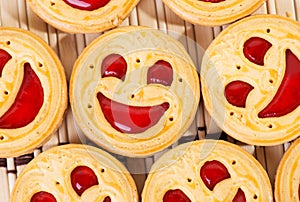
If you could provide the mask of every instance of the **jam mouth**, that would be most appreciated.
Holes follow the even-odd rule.
[[[97,93],[97,98],[105,118],[110,124],[113,128],[122,133],[134,134],[141,133],[145,131],[158,123],[161,118],[165,113],[169,109],[170,105],[167,101],[161,104],[152,106],[134,106],[128,105],[114,101],[110,99],[105,96],[100,92]]]

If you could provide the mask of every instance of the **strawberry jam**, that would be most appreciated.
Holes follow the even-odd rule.
[[[186,196],[184,192],[179,189],[174,189],[176,190],[168,190],[165,194],[163,198],[163,202],[191,202],[191,200]]]
[[[112,55],[108,55],[102,62],[101,68],[101,72],[102,78],[107,77],[115,77],[124,81],[127,70],[127,63],[124,58],[121,55],[117,54],[110,54]]]
[[[98,185],[98,179],[93,170],[90,168],[86,166],[77,166],[71,173],[71,182],[72,186],[76,193],[80,196],[82,195],[84,191],[91,187],[95,185]]]
[[[30,202],[57,202],[57,201],[54,196],[50,193],[44,191],[40,191],[40,192],[35,193],[31,198]]]
[[[217,184],[222,181],[231,177],[226,167],[220,162],[216,160],[211,160],[213,161],[207,161],[201,168],[200,172],[200,176],[202,180],[207,187],[208,189],[212,191]]]
[[[111,1],[109,0],[63,0],[65,3],[74,8],[82,10],[91,11],[98,9],[105,6],[106,5]]]
[[[233,105],[237,107],[245,108],[248,95],[254,88],[249,84],[245,82],[241,81],[233,81],[226,85],[225,90],[225,96],[228,102]]]
[[[171,64],[168,62],[163,60],[159,60],[152,66],[148,69],[147,78],[147,84],[153,83],[162,85],[169,86],[172,84],[173,78],[173,70]]]
[[[31,67],[29,63],[24,63],[24,77],[21,86],[13,104],[8,110],[5,114],[0,117],[0,128],[9,129],[13,129],[23,127],[29,124],[34,120],[43,104],[44,100],[44,93],[43,88],[40,81],[38,77]]]
[[[2,49],[0,49],[0,76],[1,78],[3,69],[8,61],[13,57],[6,51]]]
[[[243,193],[242,189],[239,188],[238,191],[235,196],[232,202],[246,202],[246,198],[244,192]]]

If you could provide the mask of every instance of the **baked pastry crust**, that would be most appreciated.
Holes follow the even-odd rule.
[[[71,33],[92,33],[101,32],[118,26],[127,17],[137,4],[138,4],[139,0],[110,0],[110,2],[103,7],[91,11],[81,10],[68,5],[62,0],[28,0],[30,6],[33,11],[40,17],[45,21],[55,27],[63,31]]]
[[[164,3],[174,12],[179,16],[185,20],[194,24],[212,26],[223,25],[235,21],[252,13],[260,7],[266,0],[226,0],[221,2],[215,3],[207,2],[200,0],[163,0]]]
[[[275,193],[274,193],[276,201],[287,202],[298,202],[299,200],[299,195],[300,175],[300,171],[299,173],[300,165],[300,139],[299,139],[292,143],[292,144],[286,152],[282,158],[277,170],[275,182]]]
[[[163,32],[150,28],[134,26],[115,29],[102,35],[88,46],[75,63],[71,77],[70,86],[70,97],[71,105],[75,118],[83,133],[99,145],[112,152],[123,155],[130,156],[148,156],[165,148],[181,137],[191,124],[194,119],[198,106],[200,94],[200,89],[198,75],[192,61],[184,48],[180,43]],[[97,99],[97,92],[103,93],[107,97],[115,101],[133,106],[151,106],[158,105],[164,102],[169,103],[169,108],[160,119],[158,123],[145,131],[134,134],[124,133],[118,131],[114,129],[105,117]],[[101,64],[104,58],[111,54],[120,54],[128,64],[126,77],[124,81],[113,77],[101,78]],[[163,60],[167,61],[172,65],[173,71],[173,81],[170,86],[166,86],[158,84],[147,84],[147,72],[150,66],[159,60]]]
[[[0,92],[8,92],[0,94],[0,113],[2,117],[14,103],[22,82],[24,79],[24,70],[23,66],[28,62],[39,79],[43,90],[44,99],[42,105],[33,121],[26,125],[21,127],[11,128],[0,128],[0,157],[5,158],[10,157],[14,157],[31,152],[49,139],[52,134],[56,131],[62,122],[67,105],[68,98],[66,80],[64,70],[60,61],[52,49],[40,38],[28,31],[15,28],[0,27],[0,49],[4,50],[10,54],[12,58],[5,64],[0,81]]]
[[[138,196],[136,186],[133,179],[123,164],[109,154],[95,147],[77,144],[67,144],[69,145],[58,146],[51,148],[40,154],[25,166],[17,180],[13,190],[11,201],[13,202],[24,201],[29,201],[34,194],[41,191],[45,191],[52,194],[56,199],[58,201],[104,201],[105,197],[109,196],[112,201],[119,201],[138,202]],[[92,169],[97,177],[99,184],[88,188],[81,196],[77,195],[72,186],[70,177],[72,171],[78,166],[86,166]]]
[[[146,180],[142,195],[142,201],[146,202],[157,201],[161,201],[168,190],[174,190],[179,189],[184,192],[187,197],[193,202],[204,201],[232,201],[239,188],[245,193],[246,201],[256,201],[263,202],[272,201],[272,188],[266,172],[256,159],[244,150],[236,145],[224,141],[208,140],[200,140],[180,145],[162,155],[152,166],[149,174]],[[220,162],[228,169],[230,177],[221,181],[215,186],[213,190],[208,189],[200,177],[201,169],[206,162],[211,162],[216,160]]]
[[[300,41],[300,28],[299,23],[291,19],[274,15],[256,15],[244,19],[230,26],[221,33],[211,44],[208,48],[203,59],[200,73],[202,90],[205,107],[216,123],[221,128],[229,135],[245,143],[257,145],[277,145],[294,139],[299,135],[300,107],[296,108],[287,114],[278,116],[261,118],[257,115],[275,100],[275,96],[281,86],[287,67],[286,52],[289,48],[296,57],[300,58],[300,49],[296,46]],[[247,59],[243,53],[245,42],[254,37],[258,37],[268,42],[272,45],[266,52],[263,59],[264,65],[259,65],[254,63]],[[253,90],[249,93],[244,107],[238,107],[228,102],[225,96],[225,89],[228,84],[234,81],[242,81],[253,87]],[[286,106],[280,110],[285,110]]]

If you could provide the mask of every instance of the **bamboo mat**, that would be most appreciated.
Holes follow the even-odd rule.
[[[226,26],[215,27],[195,26],[181,19],[177,16],[163,4],[161,0],[142,0],[128,18],[123,22],[121,26],[130,25],[141,25],[155,28],[167,33],[181,42],[188,51],[194,61],[195,65],[200,68],[201,60],[204,52],[214,37],[218,35]],[[100,34],[67,34],[56,29],[45,23],[32,12],[25,0],[0,0],[0,22],[1,26],[17,27],[29,30],[36,34],[48,43],[60,58],[65,68],[68,80],[69,80],[74,62],[83,49]],[[45,145],[30,154],[15,158],[0,159],[0,202],[8,202],[9,200],[11,191],[18,176],[24,166],[41,152],[46,150],[51,147],[62,144],[73,143],[78,143],[93,144],[82,135],[81,131],[77,128],[72,116],[72,113],[69,107],[64,121],[62,125],[59,129]],[[283,154],[289,146],[289,142],[283,145],[268,147],[256,147],[243,144],[227,136],[217,127],[207,114],[200,101],[199,109],[197,115],[193,124],[190,128],[180,140],[169,148],[169,149],[179,144],[197,139],[202,139],[206,137],[219,138],[224,139],[239,145],[257,158],[266,170],[273,186],[277,166]],[[116,156],[120,161],[124,163],[135,179],[139,192],[141,191],[148,172],[153,162],[164,152],[160,152],[151,157],[135,159]],[[300,16],[300,0],[268,0],[256,13],[264,13],[277,14],[295,19]]]

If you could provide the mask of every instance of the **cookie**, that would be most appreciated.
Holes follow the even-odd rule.
[[[221,25],[233,22],[246,16],[252,13],[260,7],[266,0],[163,0],[164,3],[174,12],[183,19],[191,23],[201,25],[214,26]]]
[[[114,153],[133,157],[142,156],[148,156],[164,149],[180,138],[193,121],[197,110],[200,94],[199,80],[195,66],[184,48],[180,43],[163,32],[150,28],[135,26],[130,26],[112,30],[102,35],[88,46],[79,57],[74,66],[70,83],[70,100],[75,119],[84,134],[100,146]]]
[[[54,27],[66,32],[73,33],[93,33],[100,32],[116,27],[121,24],[124,19],[128,16],[135,7],[138,4],[139,0],[103,0],[100,1],[94,0],[28,0],[30,6],[33,11],[40,17],[45,21],[50,24]]]
[[[0,30],[0,157],[5,158],[10,157],[14,157],[31,152],[36,148],[42,145],[58,128],[62,122],[67,105],[68,94],[65,75],[63,67],[60,61],[52,49],[46,43],[31,32],[15,28],[1,27]]]
[[[60,201],[97,201],[102,202],[119,201],[138,202],[137,190],[133,179],[124,166],[119,161],[109,154],[95,147],[77,144],[67,144],[69,145],[57,146],[52,148],[40,154],[25,166],[17,180],[13,189],[11,200],[12,202],[25,201],[37,202],[38,201],[47,201],[51,202]]]
[[[256,15],[244,19],[238,22],[233,24],[223,31],[210,45],[206,51],[201,67],[201,81],[204,103],[207,110],[219,127],[223,129],[227,134],[243,142],[254,145],[275,145],[290,141],[299,136],[300,105],[300,83],[300,49],[296,44],[300,44],[300,24],[291,19],[274,15]]]
[[[213,201],[228,201],[232,202],[243,201],[272,202],[272,188],[266,172],[256,159],[244,150],[236,145],[224,141],[208,140],[201,140],[182,144],[162,155],[152,166],[144,186],[142,194],[142,202],[158,201],[169,202],[173,201],[196,202],[204,201],[208,202]]]

